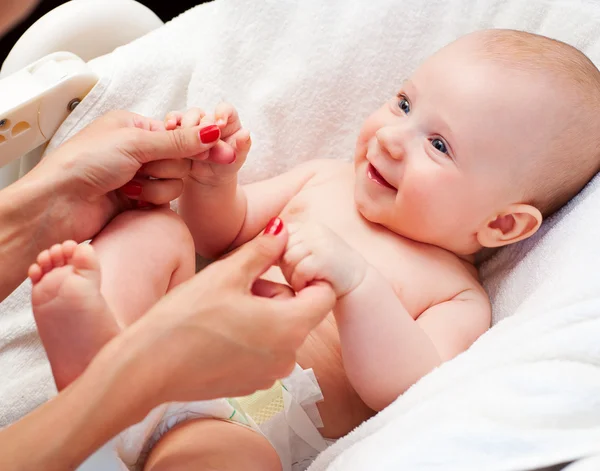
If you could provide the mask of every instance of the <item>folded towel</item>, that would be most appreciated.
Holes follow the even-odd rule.
[[[504,320],[488,332],[466,352],[424,378],[385,410],[322,453],[308,471],[329,470],[357,471],[361,470],[478,471],[528,471],[600,452],[600,346],[600,297],[595,299],[531,316],[516,314]]]
[[[41,344],[35,325],[30,305],[31,291],[31,284],[27,282],[20,287],[8,298],[0,303],[0,373],[3,377],[0,381],[0,428],[10,424],[46,401],[54,395],[56,391],[45,352]]]

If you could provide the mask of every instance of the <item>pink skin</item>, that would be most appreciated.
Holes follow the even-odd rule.
[[[213,163],[226,165],[233,164],[237,160],[236,153],[240,151],[246,153],[249,149],[249,142],[250,136],[247,130],[243,129],[236,110],[231,105],[224,103],[217,106],[214,116],[208,116],[202,109],[196,108],[192,108],[184,113],[176,111],[168,113],[165,119],[165,127],[168,131],[180,127],[191,127],[201,124],[206,125],[203,130],[215,125],[220,129],[220,136],[221,140],[207,153],[197,156],[197,161],[204,161],[208,160]],[[197,172],[197,166],[192,166],[191,175],[194,176]],[[230,170],[223,170],[230,173]]]
[[[23,19],[36,7],[38,0],[0,0],[0,10],[2,11],[2,15],[0,15],[0,36],[7,32],[12,26]]]
[[[358,209],[365,218],[407,238],[441,247],[460,255],[473,254],[482,248],[476,235],[509,206],[522,202],[528,167],[534,159],[524,157],[537,155],[552,136],[554,116],[549,116],[545,105],[554,89],[542,81],[534,81],[489,62],[473,60],[473,38],[467,37],[443,49],[425,62],[410,79],[405,81],[397,97],[392,98],[366,120],[359,135],[355,155],[356,184],[355,199]]]
[[[77,378],[99,349],[121,330],[113,316],[107,315],[108,307],[100,292],[100,267],[91,245],[78,245],[73,241],[66,241],[40,253],[35,264],[30,267],[29,276],[33,284],[32,295],[32,305],[39,334],[47,353],[51,365],[57,388],[61,390]],[[68,331],[68,341],[64,340]]]

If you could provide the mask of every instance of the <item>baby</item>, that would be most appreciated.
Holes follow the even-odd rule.
[[[544,219],[576,195],[600,168],[600,137],[597,111],[600,107],[600,71],[580,52],[568,45],[536,35],[506,30],[492,30],[469,34],[432,55],[401,87],[400,92],[367,119],[359,134],[353,165],[340,161],[311,161],[270,180],[239,187],[236,177],[251,143],[232,106],[219,106],[213,118],[222,131],[222,152],[231,152],[233,163],[218,165],[195,160],[178,206],[183,222],[169,210],[133,211],[120,215],[88,246],[67,242],[42,253],[31,270],[34,312],[59,388],[75,378],[98,348],[122,327],[133,322],[164,293],[193,274],[194,251],[212,259],[251,240],[269,223],[274,232],[283,219],[291,235],[279,268],[268,271],[264,278],[289,284],[296,291],[316,280],[329,283],[339,299],[332,314],[315,329],[298,353],[297,377],[307,379],[312,371],[324,400],[317,404],[319,414],[293,392],[294,380],[270,391],[269,404],[296,404],[321,430],[317,438],[292,423],[272,436],[262,429],[264,415],[251,413],[246,399],[170,409],[166,406],[143,424],[142,439],[120,452],[128,464],[150,470],[175,469],[262,470],[305,469],[327,440],[339,438],[389,404],[431,370],[467,349],[490,325],[490,303],[478,279],[473,257],[483,248],[495,248],[520,241],[535,233]],[[166,127],[194,125],[212,120],[196,109],[186,113],[167,116]],[[305,446],[280,447],[281,436],[300,437]],[[71,318],[60,319],[66,309]]]

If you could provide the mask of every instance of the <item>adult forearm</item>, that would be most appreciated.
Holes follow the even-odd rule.
[[[62,230],[59,225],[66,219],[62,216],[69,209],[62,199],[59,184],[52,182],[51,178],[29,178],[25,177],[0,192],[0,301],[9,295],[26,277],[27,269],[41,250],[48,248],[53,244],[61,241]]]
[[[231,245],[239,233],[244,223],[247,207],[246,197],[243,188],[237,184],[237,179],[217,186],[206,185],[189,178],[185,182],[183,193],[179,201],[179,212],[190,230],[193,236],[197,253],[207,258],[215,258],[223,254]]]
[[[349,293],[338,300],[334,312],[340,335],[343,361],[350,381],[365,403],[374,409],[379,410],[386,406],[423,376],[441,363],[440,357],[431,340],[410,315],[387,280],[371,266],[362,283]]]
[[[119,358],[116,354],[127,350],[115,341],[98,356],[80,378],[57,396],[14,424],[0,431],[0,469],[61,471],[74,469],[96,450],[125,428],[141,420],[153,405],[145,397],[152,389],[150,381],[138,381],[126,353]]]

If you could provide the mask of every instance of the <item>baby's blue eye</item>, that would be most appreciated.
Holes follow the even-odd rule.
[[[404,97],[400,96],[399,98],[398,105],[402,112],[406,113],[404,114],[409,114],[410,112],[410,104],[408,100]]]
[[[442,140],[438,138],[435,138],[431,140],[431,142],[432,146],[441,153],[448,154],[448,150],[446,145]]]

